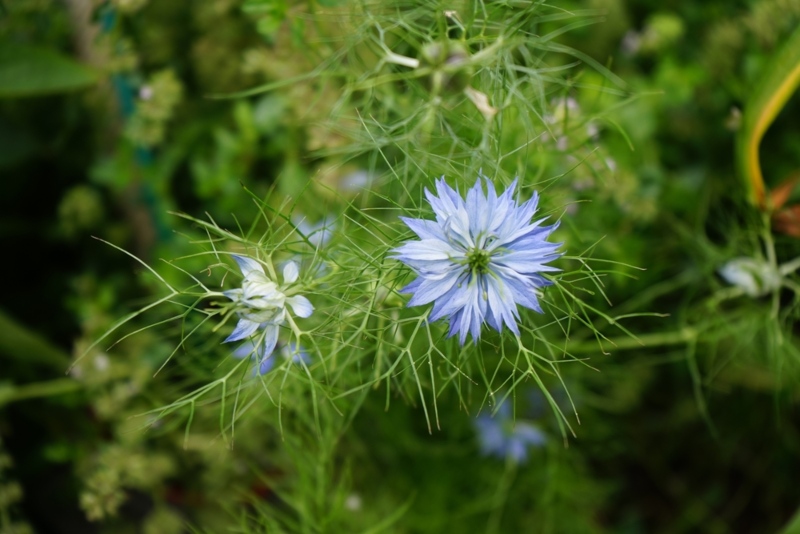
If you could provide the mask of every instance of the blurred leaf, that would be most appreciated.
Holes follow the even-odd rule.
[[[75,446],[65,441],[57,441],[55,442],[49,443],[42,448],[42,455],[47,460],[54,463],[63,463],[71,460],[77,456]]]
[[[16,98],[68,91],[87,87],[97,82],[98,76],[94,70],[50,49],[4,43],[0,47],[0,98]]]
[[[37,362],[43,364],[48,364],[57,369],[63,371],[67,369],[71,360],[71,356],[42,338],[39,334],[33,332],[0,310],[0,330],[3,334],[0,338],[0,352],[24,361]]]
[[[257,25],[257,29],[259,33],[268,38],[272,38],[279,29],[284,19],[280,17],[271,15],[267,15],[259,19]]]
[[[800,534],[800,510],[798,510],[788,523],[785,528],[780,531],[780,534]]]
[[[749,201],[762,207],[765,199],[765,187],[759,160],[759,145],[765,133],[792,94],[800,83],[800,27],[798,27],[779,51],[764,67],[757,83],[745,105],[742,123],[737,142],[737,157],[740,170],[747,184]]]
[[[244,13],[258,18],[256,25],[257,30],[261,35],[271,40],[286,18],[287,8],[287,3],[283,0],[246,0],[241,9]]]
[[[269,94],[258,100],[253,111],[253,118],[254,124],[260,134],[265,135],[269,135],[274,133],[281,127],[286,111],[286,104],[283,98],[277,94]]]
[[[5,382],[0,382],[0,408],[13,400],[15,389],[13,383],[3,381]]]

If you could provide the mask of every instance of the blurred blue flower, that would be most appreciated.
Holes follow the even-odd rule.
[[[237,359],[252,358],[257,364],[254,370],[254,374],[258,374],[262,375],[267,373],[275,365],[271,357],[264,357],[263,345],[258,345],[251,338],[246,340],[238,348],[233,351],[232,356]]]
[[[335,224],[333,220],[327,216],[316,223],[310,223],[307,218],[293,217],[293,223],[298,233],[307,239],[311,245],[317,248],[324,246],[330,241],[335,228]]]
[[[371,186],[375,179],[375,176],[371,173],[365,170],[358,170],[343,177],[339,184],[340,189],[350,192],[358,192]]]
[[[289,359],[294,363],[300,363],[311,364],[311,358],[309,354],[303,346],[299,345],[294,342],[291,342],[282,346],[280,350],[281,356],[285,359]]]
[[[304,318],[309,317],[314,309],[307,297],[299,295],[287,297],[284,292],[275,282],[268,279],[261,265],[255,260],[245,256],[233,255],[244,276],[242,287],[223,292],[224,295],[235,302],[236,310],[239,320],[233,332],[223,342],[232,342],[248,338],[260,331],[255,338],[254,345],[264,355],[271,354],[277,343],[280,325],[285,321],[287,303],[296,316]],[[299,272],[296,262],[288,262],[283,269],[284,286],[292,285],[298,278]]]
[[[517,463],[522,463],[527,460],[528,448],[532,446],[539,447],[545,444],[546,436],[535,426],[526,422],[515,422],[512,417],[510,404],[504,402],[499,407],[497,413],[493,416],[487,413],[483,413],[476,418],[475,425],[482,453],[504,459],[510,458]]]
[[[530,222],[537,209],[538,193],[520,206],[514,199],[516,180],[499,198],[491,181],[485,178],[488,195],[484,193],[480,178],[468,192],[465,200],[441,178],[436,183],[437,196],[426,189],[425,194],[435,213],[436,220],[401,218],[420,239],[407,242],[392,251],[392,256],[411,267],[419,277],[400,291],[414,294],[407,305],[414,306],[435,302],[430,319],[434,321],[444,317],[449,317],[449,336],[459,333],[459,341],[463,345],[469,331],[474,341],[478,341],[484,321],[499,332],[504,323],[517,335],[518,304],[542,313],[537,297],[541,288],[552,284],[540,272],[559,270],[546,264],[562,255],[556,251],[560,245],[545,241],[558,225],[542,226],[543,219]]]
[[[274,367],[276,359],[275,352],[265,354],[263,345],[259,346],[251,339],[248,339],[231,354],[236,358],[241,359],[249,357],[255,361],[256,365],[252,371],[255,376],[268,374]],[[309,365],[311,362],[311,357],[303,347],[292,342],[282,346],[277,352],[285,359],[289,359],[294,363],[298,364],[302,362]]]

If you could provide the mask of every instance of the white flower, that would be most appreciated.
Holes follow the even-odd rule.
[[[299,295],[287,297],[284,291],[286,287],[296,282],[299,276],[299,270],[296,263],[291,261],[286,264],[283,270],[284,288],[280,287],[273,281],[269,279],[260,263],[247,256],[233,255],[244,276],[241,288],[225,291],[223,295],[234,301],[239,320],[233,332],[223,342],[237,341],[250,337],[258,331],[263,330],[255,344],[261,347],[262,354],[270,354],[274,349],[278,339],[279,328],[286,318],[286,303],[290,306],[295,316],[303,318],[309,317],[314,309],[307,297]]]
[[[729,261],[718,270],[721,277],[730,284],[743,290],[748,296],[757,297],[765,295],[774,291],[781,286],[781,273],[770,266],[767,262],[745,257],[740,257]]]

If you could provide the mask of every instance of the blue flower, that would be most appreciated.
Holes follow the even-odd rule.
[[[244,341],[237,349],[233,351],[232,356],[238,359],[243,359],[249,357],[255,361],[256,365],[253,371],[253,375],[263,375],[270,371],[274,365],[274,361],[269,354],[266,358],[264,355],[263,345],[257,345],[251,338]]]
[[[538,447],[544,445],[546,438],[542,431],[530,423],[522,422],[516,422],[512,419],[510,404],[503,402],[494,417],[486,413],[480,415],[475,421],[475,425],[478,435],[481,451],[485,455],[489,455],[501,458],[511,458],[517,463],[521,463],[527,460],[528,448],[532,446]]]
[[[293,217],[293,223],[298,233],[307,239],[310,244],[316,248],[325,246],[330,240],[335,229],[335,222],[327,216],[316,223],[311,223],[304,217]]]
[[[448,186],[443,178],[436,182],[437,196],[426,189],[425,193],[437,220],[401,218],[420,239],[406,242],[392,251],[392,256],[411,267],[419,277],[400,291],[414,294],[407,305],[412,306],[434,303],[430,319],[434,321],[448,316],[450,325],[449,336],[459,333],[459,341],[463,345],[469,331],[474,341],[478,341],[484,321],[499,332],[504,324],[518,336],[518,304],[542,313],[537,297],[541,288],[553,284],[539,273],[559,270],[545,264],[556,259],[561,255],[557,250],[560,244],[547,242],[547,238],[559,225],[542,226],[543,219],[530,222],[537,209],[538,193],[521,206],[513,199],[517,180],[498,198],[492,183],[486,178],[487,194],[485,194],[479,178],[463,200],[457,191]]]
[[[231,354],[238,359],[250,357],[257,363],[253,370],[254,375],[264,375],[270,372],[275,366],[275,351],[265,354],[263,345],[257,345],[252,339],[248,339]],[[308,364],[312,363],[309,353],[302,347],[292,342],[281,347],[278,352],[285,359],[291,359],[292,362],[298,364],[301,362]]]
[[[263,356],[271,354],[277,344],[279,329],[286,317],[286,304],[290,306],[295,315],[304,318],[309,317],[314,309],[306,297],[300,295],[286,296],[286,287],[280,287],[273,281],[268,279],[261,265],[255,260],[245,256],[233,255],[245,278],[241,288],[225,291],[224,295],[234,301],[239,321],[231,334],[223,342],[238,341],[252,336],[258,332],[254,342]],[[298,279],[299,271],[296,263],[288,262],[283,270],[284,286],[289,286]]]

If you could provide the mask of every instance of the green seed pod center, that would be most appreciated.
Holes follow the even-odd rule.
[[[466,260],[467,258],[467,263],[471,271],[478,274],[483,274],[487,273],[491,258],[490,255],[486,250],[476,248],[471,250],[467,253]]]

